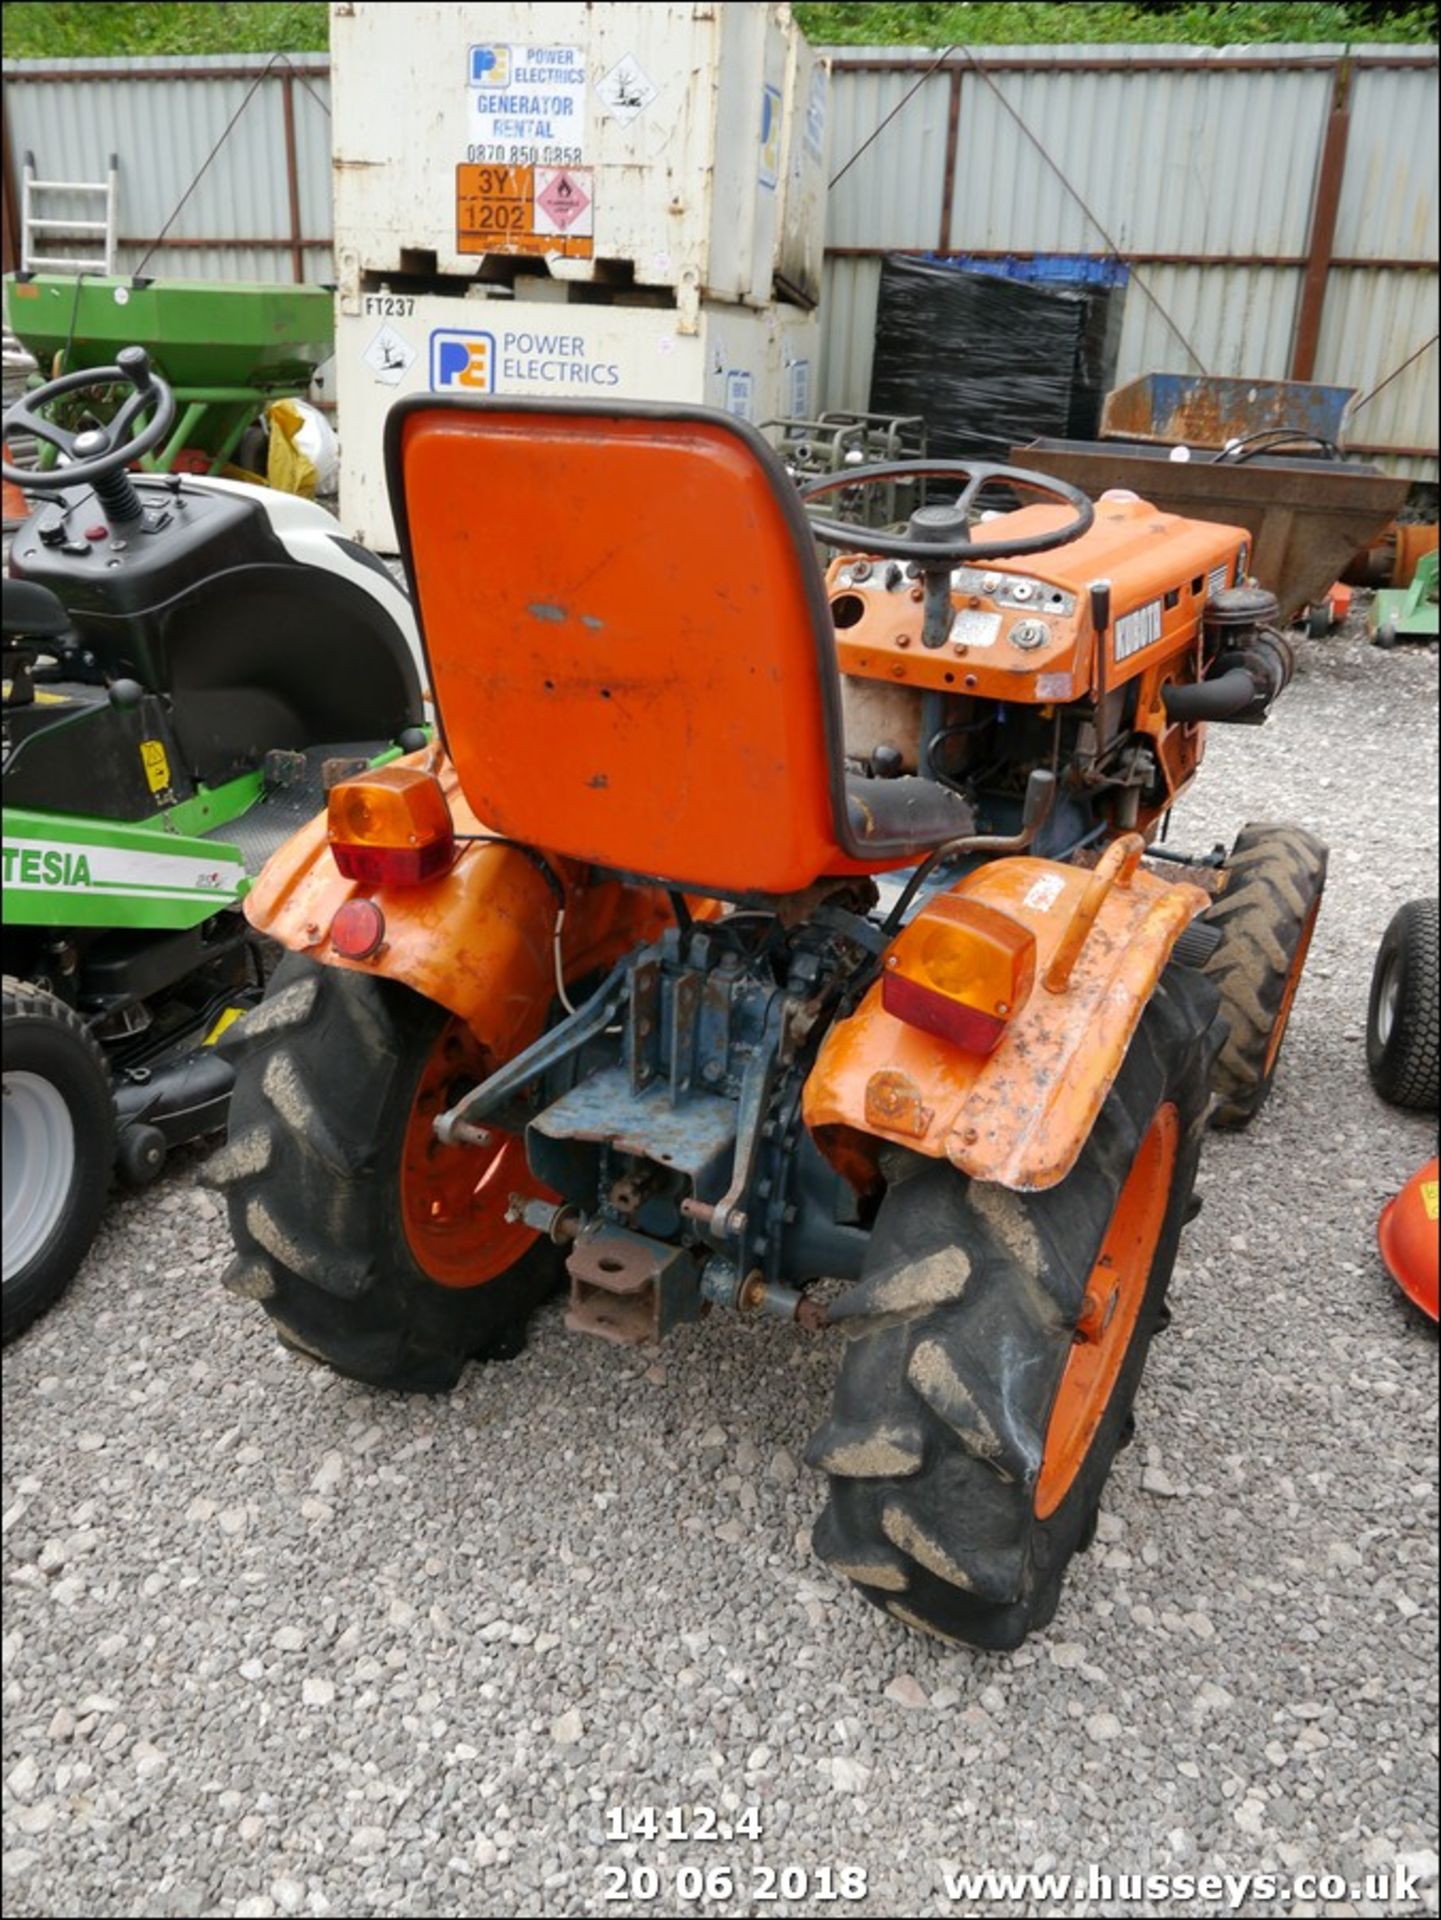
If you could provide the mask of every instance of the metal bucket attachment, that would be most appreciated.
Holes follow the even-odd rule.
[[[1114,389],[1105,399],[1100,426],[1102,439],[1132,439],[1220,450],[1231,441],[1267,431],[1286,429],[1339,443],[1346,409],[1356,388],[1286,380],[1152,372]]]
[[[582,1231],[565,1262],[571,1278],[571,1304],[565,1322],[570,1329],[593,1334],[620,1344],[640,1345],[659,1340],[680,1322],[698,1320],[702,1306],[698,1268],[687,1251],[603,1222]]]
[[[1010,449],[1011,463],[1065,480],[1095,499],[1112,487],[1129,489],[1164,512],[1248,529],[1253,545],[1249,572],[1276,596],[1283,622],[1324,597],[1356,552],[1378,537],[1399,510],[1408,493],[1409,481],[1348,461],[1260,456],[1242,463],[1219,462],[1206,453],[1188,460],[1173,459],[1165,446],[1115,441],[1085,442],[1044,439]]]

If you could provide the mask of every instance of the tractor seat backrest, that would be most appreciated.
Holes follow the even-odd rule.
[[[415,596],[440,725],[468,803],[494,831],[556,853],[717,893],[794,893],[827,874],[892,864],[848,822],[834,636],[822,578],[795,485],[760,436],[736,419],[696,409],[419,396],[398,403],[386,427],[390,491]]]

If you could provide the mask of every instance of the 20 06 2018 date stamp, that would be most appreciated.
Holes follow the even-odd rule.
[[[710,1850],[731,1841],[760,1842],[765,1837],[760,1810],[751,1806],[728,1813],[706,1805],[665,1807],[609,1808],[604,1818],[604,1838],[612,1844],[657,1842],[665,1844],[667,1857],[654,1863],[634,1858],[603,1864],[601,1895],[607,1903],[664,1904],[666,1909],[743,1901],[764,1905],[806,1904],[807,1908],[864,1901],[868,1892],[866,1868],[848,1864],[805,1866],[793,1863],[771,1864],[753,1858],[739,1865]],[[692,1860],[668,1858],[671,1847],[690,1844],[707,1849]]]

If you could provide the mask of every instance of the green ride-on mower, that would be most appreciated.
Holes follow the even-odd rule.
[[[1441,617],[1438,613],[1438,553],[1434,549],[1421,555],[1409,584],[1402,588],[1383,588],[1376,592],[1367,618],[1374,644],[1383,649],[1393,648],[1404,641],[1429,642],[1434,646],[1441,631]]]
[[[835,1342],[835,1396],[807,1456],[828,1482],[816,1552],[894,1620],[962,1642],[1009,1647],[1053,1615],[1068,1561],[1086,1546],[1158,1332],[1207,1120],[1245,1125],[1270,1089],[1325,882],[1326,850],[1298,827],[1249,826],[1229,853],[1187,855],[1162,838],[1167,814],[1198,772],[1208,723],[1261,723],[1292,670],[1275,598],[1249,578],[1247,532],[1161,512],[1129,492],[1087,497],[1033,471],[926,459],[826,474],[803,491],[930,486],[903,532],[812,518],[776,453],[743,421],[697,409],[413,395],[390,411],[389,486],[419,616],[441,742],[331,787],[325,812],[272,857],[245,903],[250,922],[287,950],[260,1008],[239,1025],[228,1139],[205,1173],[225,1195],[237,1251],[223,1284],[264,1309],[287,1347],[388,1390],[445,1391],[470,1361],[515,1355],[533,1310],[563,1281],[575,1333],[646,1346],[709,1314],[773,1317]]]
[[[170,432],[176,403],[140,348],[130,347],[115,366],[78,372],[32,391],[5,413],[6,442],[28,435],[60,456],[52,468],[4,471],[40,502],[15,533],[3,593],[3,919],[4,1337],[9,1340],[58,1297],[88,1250],[114,1168],[133,1183],[154,1178],[171,1146],[223,1127],[233,1078],[231,1061],[208,1045],[263,992],[264,959],[239,907],[264,859],[322,803],[326,779],[424,743],[416,631],[405,592],[322,508],[283,494],[212,479],[132,475],[130,467]],[[73,424],[89,387],[124,399],[106,426]]]

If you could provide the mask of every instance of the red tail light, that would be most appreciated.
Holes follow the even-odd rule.
[[[903,1023],[974,1053],[989,1053],[1000,1043],[1008,1024],[1030,996],[1035,978],[1035,938],[1030,929],[995,909],[960,895],[944,894],[931,900],[899,937],[886,958],[881,1000],[886,1010]]]
[[[417,885],[447,872],[455,860],[455,841],[452,817],[443,790],[434,776],[416,767],[392,763],[332,787],[328,803],[328,835],[335,863],[344,876],[367,885]]]
[[[446,873],[453,863],[453,846],[442,850],[438,845],[414,849],[333,844],[332,849],[337,867],[344,876],[367,886],[407,886],[416,885]]]

